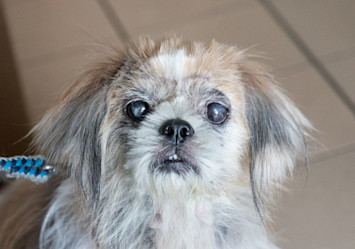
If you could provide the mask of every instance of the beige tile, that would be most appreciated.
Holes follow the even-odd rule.
[[[241,8],[236,5],[226,8],[223,12],[212,15],[202,17],[193,21],[182,21],[169,24],[164,24],[141,28],[131,29],[131,33],[134,38],[142,34],[147,34],[155,38],[164,36],[165,32],[175,33],[183,36],[187,39],[194,40],[210,40],[214,38],[218,41],[230,44],[235,44],[243,48],[255,47],[252,50],[260,51],[267,58],[266,63],[275,67],[280,67],[298,61],[304,61],[304,58],[273,21],[261,6],[251,1],[248,6]]]
[[[287,90],[289,96],[294,100],[296,104],[310,120],[319,132],[313,134],[318,142],[324,145],[328,149],[350,142],[355,141],[355,118],[338,97],[315,71],[309,68],[308,70],[283,77],[279,77],[279,81],[281,82],[281,86]],[[323,149],[319,145],[317,149]]]
[[[272,0],[272,1],[291,25],[313,51],[319,56],[341,49],[355,45],[355,1],[351,0],[344,0],[340,1],[330,0],[294,1],[288,0]]]
[[[16,57],[21,66],[24,63],[30,64],[32,59],[45,56],[51,53],[54,57],[66,52],[68,47],[80,50],[83,46],[93,43],[98,43],[108,41],[119,40],[95,0],[79,0],[75,1],[65,0],[57,1],[35,0],[17,0],[13,2],[9,0],[3,0],[4,8],[12,42]]]
[[[20,73],[21,87],[23,88],[23,92],[25,105],[31,124],[33,124],[39,120],[43,116],[44,112],[52,107],[58,98],[69,84],[77,77],[86,63],[87,57],[84,55],[77,55],[73,57],[68,57],[63,59],[50,61],[38,66],[23,69]]]
[[[198,18],[202,13],[202,15],[209,11],[213,11],[219,8],[230,4],[234,2],[233,0],[221,0],[217,1],[213,0],[196,0],[192,1],[186,0],[172,0],[168,1],[164,0],[153,0],[149,1],[143,0],[137,0],[133,2],[129,0],[109,0],[109,2],[113,7],[123,24],[127,29],[129,31],[133,29],[155,26],[155,25],[160,26],[166,23],[176,22],[176,21],[194,18]],[[237,0],[236,2],[243,4],[248,4],[248,0]]]
[[[355,157],[355,151],[336,157],[312,165],[306,181],[306,172],[297,175],[289,188],[291,193],[284,194],[282,199],[278,207],[278,217],[276,225],[281,248],[288,249],[349,249],[355,248],[355,239],[354,235],[355,227],[355,169],[354,165]]]
[[[325,64],[328,69],[336,79],[338,82],[342,87],[347,94],[352,98],[353,102],[355,102],[355,76],[354,72],[355,66],[355,55],[354,57],[348,58],[335,62],[328,62],[330,63],[325,62]]]

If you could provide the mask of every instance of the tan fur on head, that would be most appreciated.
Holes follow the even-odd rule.
[[[237,48],[221,44],[214,41],[208,43],[188,42],[175,38],[154,41],[143,37],[138,42],[108,56],[104,61],[85,73],[73,86],[66,91],[56,107],[46,115],[34,130],[34,146],[38,153],[45,155],[48,161],[58,166],[61,178],[49,205],[44,207],[45,220],[38,219],[41,229],[38,244],[40,248],[60,248],[189,249],[276,248],[268,237],[263,220],[267,221],[269,208],[273,200],[273,195],[293,168],[299,154],[307,157],[304,130],[311,126],[288,98],[278,89],[272,77],[260,66],[250,61],[247,55]],[[7,230],[12,223],[8,220],[1,223],[5,236],[11,236],[15,240],[21,239],[14,230]],[[12,219],[27,219],[15,211]]]

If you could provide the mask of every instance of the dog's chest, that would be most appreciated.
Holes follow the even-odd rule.
[[[211,203],[204,201],[194,201],[184,202],[175,201],[171,202],[164,202],[164,204],[155,204],[156,217],[150,224],[151,229],[155,231],[155,236],[153,239],[155,245],[157,249],[201,249],[216,248],[215,243],[215,233],[214,220]]]

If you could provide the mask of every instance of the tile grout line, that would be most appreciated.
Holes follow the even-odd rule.
[[[343,60],[346,60],[355,56],[355,46],[351,46],[345,48],[328,53],[321,56],[320,57],[321,60],[330,65],[337,63]],[[275,71],[280,72],[284,75],[290,75],[298,73],[304,71],[306,67],[309,68],[309,64],[308,60],[303,60],[301,61],[297,61],[293,63],[288,64],[284,66],[278,67],[275,68]]]
[[[326,160],[340,156],[355,151],[355,141],[348,143],[336,147],[329,150],[325,150],[311,153],[310,158],[310,163],[313,164]]]
[[[128,32],[117,15],[114,11],[112,5],[107,1],[109,0],[97,0],[97,2],[100,7],[110,23],[115,31],[119,39],[124,43],[130,42],[131,40],[130,36]]]
[[[319,59],[312,51],[305,42],[287,21],[286,19],[280,12],[273,4],[270,0],[257,0],[265,9],[270,15],[296,46],[302,53],[310,63],[323,78],[343,102],[355,116],[355,105],[352,100],[345,92],[337,81]]]

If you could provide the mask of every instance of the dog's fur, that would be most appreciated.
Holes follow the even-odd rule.
[[[213,41],[209,43],[185,42],[174,37],[155,42],[147,38],[143,38],[121,51],[112,52],[104,61],[85,73],[75,84],[66,91],[54,109],[50,111],[34,129],[34,148],[57,167],[57,175],[44,184],[38,185],[20,181],[10,189],[0,210],[0,249],[20,248],[87,249],[93,248],[148,249],[197,249],[276,248],[268,237],[265,226],[275,194],[294,167],[296,159],[300,154],[307,157],[305,138],[310,124],[293,104],[278,88],[270,74],[257,64],[252,62],[245,52]],[[167,120],[176,118],[189,122],[195,133],[183,143],[176,146],[167,142],[165,137],[159,133],[160,126]],[[161,171],[159,165],[176,147],[186,163],[194,169],[178,173]],[[142,100],[150,105],[150,111],[141,122],[132,121],[126,114],[126,105],[135,100]],[[208,103],[218,102],[230,110],[227,119],[221,124],[214,124],[208,121],[207,109]]]

